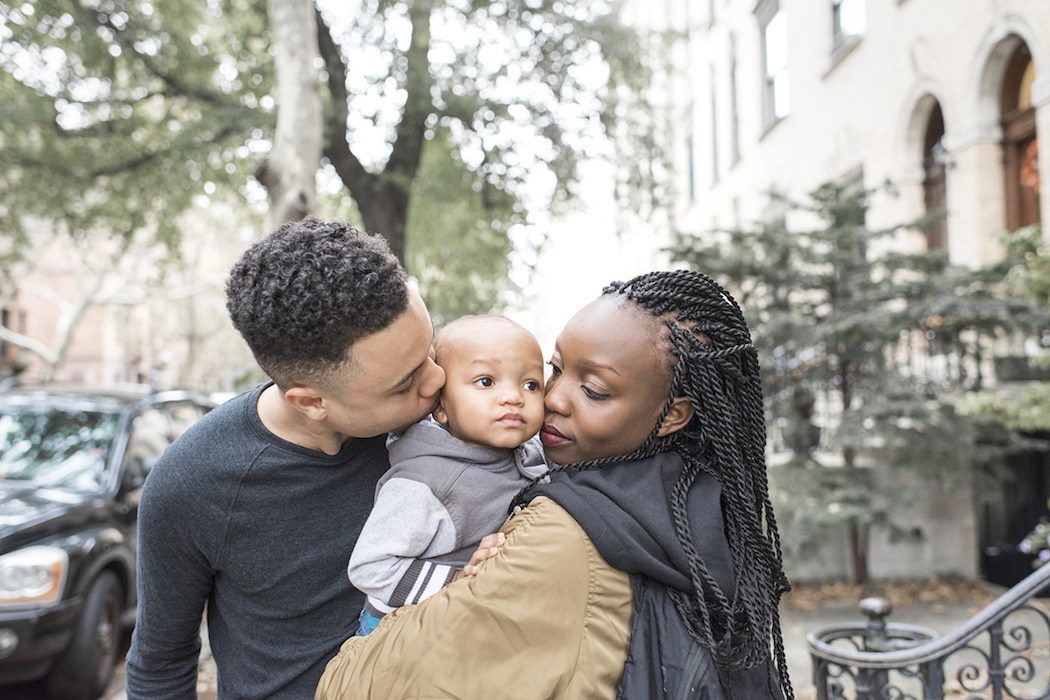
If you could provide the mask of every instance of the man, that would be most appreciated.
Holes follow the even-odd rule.
[[[388,467],[385,434],[400,431],[431,412],[444,381],[443,371],[433,362],[432,325],[421,297],[407,285],[406,274],[383,240],[342,223],[311,219],[284,225],[248,250],[231,271],[226,290],[230,317],[270,381],[215,409],[170,447],[151,472],[143,491],[139,514],[138,619],[127,661],[127,695],[130,700],[195,698],[201,617],[207,605],[208,635],[218,672],[219,698],[311,698],[325,663],[354,631],[363,598],[346,580],[346,560],[369,513],[377,481]]]

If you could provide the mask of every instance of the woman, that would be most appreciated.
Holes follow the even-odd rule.
[[[348,641],[326,669],[317,698],[455,697],[460,698],[778,698],[791,696],[777,609],[780,596],[788,587],[782,568],[779,537],[768,495],[764,455],[765,437],[758,362],[743,315],[732,296],[706,276],[692,271],[653,272],[606,288],[604,295],[573,316],[558,339],[546,389],[546,417],[541,436],[552,469],[549,482],[534,484],[519,496],[515,512],[502,529],[507,542],[476,574],[453,584],[421,605],[402,608],[366,639]]]

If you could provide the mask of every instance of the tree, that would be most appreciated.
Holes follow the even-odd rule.
[[[269,19],[260,4],[239,0],[160,4],[142,0],[30,0],[18,3],[0,2],[2,91],[19,109],[3,111],[4,159],[17,167],[2,215],[16,216],[15,202],[36,201],[36,211],[53,211],[27,186],[34,175],[45,179],[53,169],[69,173],[46,189],[65,215],[80,210],[83,226],[111,224],[100,208],[158,226],[161,235],[177,233],[162,226],[172,213],[186,209],[188,197],[220,187],[251,192],[249,174],[263,163],[261,172],[275,177],[286,166],[274,159],[274,57],[287,56],[286,43],[301,38],[303,25],[285,21],[275,12],[296,4],[273,0]],[[354,4],[322,4],[316,16],[323,83],[323,161],[353,199],[365,228],[385,235],[402,258],[411,195],[426,142],[441,126],[455,145],[452,154],[477,189],[508,191],[517,201],[516,220],[549,202],[534,196],[537,174],[545,170],[555,177],[545,184],[557,201],[571,190],[576,158],[601,136],[602,119],[626,79],[643,83],[631,34],[618,25],[611,5],[604,2],[534,0],[412,1],[368,0]],[[23,134],[26,113],[33,115],[31,132]]]
[[[254,174],[270,195],[271,226],[275,228],[287,221],[298,220],[316,210],[316,175],[322,147],[322,108],[316,62],[318,56],[317,27],[314,10],[310,4],[296,0],[268,0],[268,11],[275,49],[277,119],[272,151],[268,159],[258,166]]]
[[[418,280],[422,288],[431,291],[427,296],[427,306],[437,328],[462,315],[499,312],[506,306],[513,291],[509,281],[514,253],[505,222],[512,221],[517,200],[507,193],[490,188],[475,191],[470,175],[457,165],[449,153],[453,146],[448,136],[439,130],[437,136],[427,142],[420,166],[420,174],[413,188],[409,213],[407,267]]]
[[[774,447],[791,455],[783,467],[794,488],[780,492],[787,544],[803,552],[817,544],[830,528],[846,528],[854,580],[864,583],[869,577],[868,548],[873,528],[886,528],[894,537],[906,534],[894,521],[894,515],[909,495],[880,477],[878,465],[890,465],[945,484],[959,483],[959,465],[969,465],[971,477],[996,457],[992,446],[980,443],[972,425],[953,410],[964,389],[982,386],[984,362],[993,336],[1032,324],[1043,313],[1024,300],[1004,294],[1004,265],[977,271],[953,268],[944,251],[896,253],[890,237],[923,221],[874,232],[864,225],[867,192],[858,187],[827,184],[814,191],[801,205],[778,197],[785,211],[808,216],[819,225],[807,230],[789,229],[784,219],[749,229],[683,236],[673,251],[676,258],[724,280],[735,292],[748,315],[765,368],[766,394]]]
[[[67,233],[39,226],[31,230],[32,252],[23,254],[17,282],[8,279],[9,287],[0,300],[7,303],[16,293],[24,299],[34,297],[52,308],[54,320],[53,341],[51,345],[0,325],[0,341],[36,355],[44,362],[43,380],[54,380],[67,361],[77,327],[93,309],[107,305],[124,305],[141,302],[147,278],[163,271],[167,256],[154,243],[131,236],[114,238],[84,235],[71,239]],[[170,288],[154,293],[153,298],[175,299],[185,294],[183,289]],[[128,294],[133,294],[136,302],[128,301]],[[62,279],[56,279],[57,271]]]
[[[147,3],[85,2],[78,0],[41,0],[33,2],[0,4],[0,34],[5,49],[0,53],[0,134],[0,157],[3,163],[0,185],[0,220],[4,233],[25,231],[26,216],[61,224],[74,239],[94,231],[119,239],[152,232],[159,241],[171,243],[180,237],[176,222],[195,196],[212,193],[218,184],[248,179],[253,128],[259,138],[272,130],[270,117],[260,107],[272,82],[263,34],[265,22],[255,3],[227,4],[227,12],[236,11],[238,32],[224,33],[222,10],[214,4],[190,4],[164,15]],[[4,238],[7,256],[17,257],[20,238]]]
[[[1018,395],[1008,399],[996,390],[974,392],[966,397],[959,409],[970,415],[987,417],[995,420],[1008,430],[1029,435],[1038,434],[1050,435],[1050,381],[1034,381],[1025,385]],[[1031,225],[1006,234],[1004,240],[1009,268],[1007,279],[1013,290],[1040,308],[1050,308],[1050,244],[1043,238],[1041,225]],[[1035,369],[1043,368],[1045,374],[1050,365],[1050,324],[1031,327],[1032,335],[1038,337],[1041,353],[1024,360]]]
[[[616,128],[617,142],[642,144],[632,164],[657,156],[643,120],[625,118],[618,105],[646,84],[636,36],[618,24],[612,2],[501,0],[319,2],[312,17],[317,38],[309,40],[310,20],[297,2],[230,0],[164,4],[143,0],[0,0],[0,270],[10,282],[26,249],[26,217],[49,221],[75,239],[149,237],[176,253],[184,233],[181,216],[196,200],[238,194],[248,206],[258,210],[269,196],[273,224],[317,208],[322,215],[340,215],[388,237],[434,308],[489,310],[503,302],[510,266],[505,262],[449,275],[442,267],[454,261],[461,272],[469,255],[481,250],[511,254],[510,232],[571,198],[577,158],[591,154],[607,129]],[[432,200],[429,206],[414,206],[412,198],[435,189],[418,179],[425,158],[449,158],[443,172],[450,194],[470,201]],[[474,211],[470,223],[446,214],[445,208]],[[326,189],[315,206],[311,201],[314,174]],[[320,100],[320,133],[317,128],[316,98]],[[415,253],[405,250],[408,230]]]

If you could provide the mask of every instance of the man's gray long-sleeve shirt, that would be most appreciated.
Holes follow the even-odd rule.
[[[352,549],[371,508],[377,481],[388,467],[385,436],[348,442],[334,457],[289,443],[273,435],[263,425],[255,407],[265,384],[213,410],[168,449],[149,475],[142,496],[139,515],[138,618],[126,665],[128,700],[162,700],[196,698],[200,624],[207,605],[209,641],[218,670],[219,698],[311,698],[326,663],[354,632],[363,597],[349,585],[345,572],[346,552]]]

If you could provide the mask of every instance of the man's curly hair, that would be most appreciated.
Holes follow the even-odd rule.
[[[406,272],[381,236],[365,233],[346,223],[310,217],[302,221],[286,223],[249,248],[232,268],[226,286],[227,308],[232,321],[252,351],[260,368],[284,390],[297,380],[326,386],[339,368],[352,361],[350,346],[360,339],[386,328],[409,307]]]

